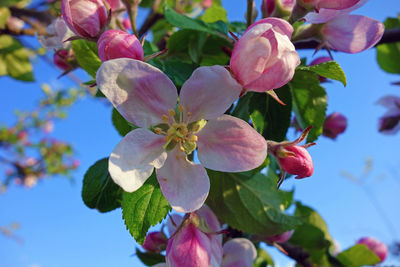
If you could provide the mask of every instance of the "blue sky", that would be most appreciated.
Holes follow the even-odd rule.
[[[400,95],[399,86],[392,86],[391,82],[400,80],[400,76],[388,74],[381,70],[375,61],[376,53],[374,49],[355,55],[334,53],[334,58],[343,67],[349,83],[345,89],[338,81],[326,84],[329,101],[328,113],[336,111],[343,113],[348,118],[349,126],[345,133],[335,141],[321,137],[316,145],[309,149],[314,161],[315,172],[311,178],[300,180],[291,179],[283,184],[283,189],[295,188],[295,198],[316,209],[326,221],[332,235],[344,250],[363,236],[373,236],[387,243],[400,239],[400,213],[398,193],[400,189],[400,160],[397,149],[400,139],[400,135],[388,136],[377,133],[377,120],[386,110],[375,103],[379,98],[388,94]],[[86,97],[70,109],[68,119],[56,123],[53,135],[69,142],[75,147],[82,166],[74,173],[74,182],[60,178],[48,179],[30,190],[13,186],[4,194],[0,196],[0,226],[17,221],[22,227],[15,233],[24,240],[22,244],[0,235],[0,267],[101,266],[140,266],[135,257],[131,257],[135,250],[136,244],[124,226],[120,209],[104,214],[88,209],[83,203],[80,195],[83,176],[87,168],[99,159],[108,156],[121,138],[111,125],[111,109],[107,103]],[[34,62],[36,83],[21,83],[6,77],[0,77],[1,88],[3,95],[0,99],[0,123],[11,124],[14,119],[12,113],[14,109],[27,110],[32,109],[40,97],[40,84],[46,82],[57,88],[67,88],[74,85],[67,78],[55,79],[61,73],[39,59]],[[347,171],[359,177],[369,156],[373,161],[373,168],[364,185],[371,191],[395,228],[395,233],[387,227],[381,216],[373,207],[368,196],[361,187],[342,176],[341,171]],[[366,15],[382,21],[388,16],[397,16],[399,9],[398,0],[370,0],[365,6],[353,13]],[[246,4],[244,0],[224,0],[230,20],[243,20]],[[291,266],[286,258],[272,248],[266,248],[281,266]],[[385,263],[400,265],[399,259],[389,258]],[[312,51],[300,51],[301,56],[311,56]],[[78,72],[79,77],[86,79],[83,73]],[[261,1],[256,1],[258,7]],[[316,55],[326,55],[322,52]]]

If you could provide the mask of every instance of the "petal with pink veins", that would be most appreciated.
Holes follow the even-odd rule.
[[[242,88],[225,68],[221,66],[201,67],[195,70],[192,75],[183,85],[180,94],[180,103],[184,108],[185,115],[190,112],[189,122],[196,121],[202,119],[214,119],[221,115],[231,106],[233,102],[237,100],[241,92]]]
[[[162,123],[162,115],[167,114],[169,109],[175,109],[177,98],[177,90],[173,83],[163,72],[147,63],[132,59],[122,58],[105,61],[99,69],[96,76],[96,82],[101,91],[121,114],[126,119],[137,126],[147,128],[152,125]]]
[[[167,154],[162,147],[165,142],[163,136],[157,135],[150,131],[145,129],[135,129],[126,135],[114,149],[109,159],[109,172],[114,182],[123,188],[126,192],[133,192],[140,188],[153,172],[154,167],[159,168],[163,165],[167,157]]]
[[[328,46],[333,49],[348,53],[358,53],[370,48],[376,44],[382,37],[384,30],[384,25],[380,22],[371,18],[359,15],[343,15],[332,20],[325,24],[321,31]]]
[[[229,115],[224,115],[214,120],[210,120],[198,134],[198,157],[203,166],[213,170],[229,172],[238,172],[251,170],[261,165],[264,161],[267,155],[267,144],[264,138],[247,123],[245,121]]]
[[[257,256],[257,252],[255,247],[252,242],[245,238],[234,238],[225,243],[223,247],[223,259],[221,267],[249,267],[253,266],[253,262]]]
[[[246,32],[247,32],[251,29],[257,25],[263,24],[266,28],[264,29],[270,28],[266,25],[271,24],[273,30],[285,35],[290,39],[293,32],[293,28],[290,23],[285,20],[278,18],[265,18],[260,20],[259,20],[247,28]]]
[[[177,147],[168,153],[168,156],[163,167],[156,170],[158,182],[159,182],[163,195],[165,196],[172,208],[178,212],[186,212],[184,213],[192,212],[200,208],[204,203],[208,195],[210,186],[208,175],[204,167],[199,164],[195,164],[187,160],[186,155]]]

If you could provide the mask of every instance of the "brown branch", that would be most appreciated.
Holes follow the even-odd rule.
[[[7,28],[5,29],[0,29],[0,35],[3,34],[7,34],[15,36],[19,36],[23,35],[30,36],[42,35],[46,35],[48,33],[41,33],[36,30],[32,28],[22,29],[13,29]]]
[[[389,43],[400,42],[400,28],[396,28],[392,29],[389,29],[385,31],[382,37],[382,38],[376,45],[384,44]],[[296,42],[294,43],[296,50],[301,49],[316,49],[320,43],[317,41],[311,40],[313,41],[304,41]]]
[[[13,7],[8,8],[10,9],[12,16],[18,17],[19,18],[24,17],[28,17],[33,18],[47,25],[51,23],[52,22],[54,18],[52,15],[45,11],[37,11],[32,9],[28,9]]]
[[[138,35],[140,39],[156,22],[164,18],[164,15],[160,13],[153,11],[151,11],[144,22],[141,27],[138,31]]]
[[[304,267],[313,267],[312,263],[309,262],[308,259],[310,256],[310,254],[302,249],[301,247],[295,246],[287,242],[285,243],[278,244],[287,252],[287,256],[293,259],[300,265]]]

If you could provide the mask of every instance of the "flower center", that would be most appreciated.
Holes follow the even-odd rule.
[[[160,127],[156,127],[153,131],[157,134],[160,134],[165,136],[164,138],[166,142],[163,147],[168,151],[173,149],[177,145],[179,145],[180,150],[188,154],[192,153],[196,147],[197,137],[195,134],[201,127],[195,123],[190,124],[183,120],[184,110],[183,106],[179,105],[178,110],[178,114],[173,110],[169,110],[168,115],[164,114],[162,117],[162,120],[165,124],[160,125]],[[186,118],[189,118],[191,116],[190,112],[186,112]]]

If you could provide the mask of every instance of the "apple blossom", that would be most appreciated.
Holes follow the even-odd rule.
[[[378,129],[380,133],[387,134],[393,134],[397,133],[400,129],[400,98],[396,96],[393,96],[389,95],[382,98],[378,101],[378,105],[379,104],[387,108],[388,108],[388,110],[379,120],[379,125]]]
[[[154,253],[159,253],[165,250],[168,242],[167,238],[163,232],[158,231],[156,232],[147,233],[144,244],[142,246],[145,250]]]
[[[237,81],[248,91],[264,92],[278,88],[286,84],[292,79],[295,69],[300,63],[300,59],[290,39],[293,29],[291,25],[286,21],[278,18],[265,18],[251,25],[237,42],[234,47],[230,63],[230,67]]]
[[[253,169],[261,164],[266,157],[267,143],[249,124],[237,118],[223,114],[238,97],[242,89],[226,69],[221,66],[201,67],[195,70],[192,75],[182,86],[179,97],[179,103],[177,107],[177,89],[171,80],[158,69],[144,62],[125,58],[105,61],[97,72],[96,81],[100,89],[126,120],[139,127],[127,134],[114,150],[109,159],[109,171],[112,179],[126,191],[133,192],[140,188],[156,167],[156,175],[163,194],[174,209],[179,212],[189,212],[199,209],[207,197],[210,185],[208,176],[204,167],[214,170],[229,172],[239,172]],[[197,148],[197,156],[202,165],[191,162],[186,157]]]
[[[347,127],[347,118],[341,114],[337,112],[335,112],[330,115],[326,117],[323,127],[323,135],[333,139],[336,139],[337,136],[345,131]]]
[[[314,143],[309,143],[301,146],[296,145],[305,139],[312,127],[305,129],[299,138],[294,141],[284,141],[279,143],[272,141],[268,141],[268,145],[269,149],[268,153],[272,154],[277,160],[281,168],[282,174],[278,182],[278,189],[284,179],[286,173],[297,175],[295,178],[298,179],[309,177],[313,174],[313,162],[311,157],[306,148],[316,144]]]
[[[350,8],[358,3],[361,0],[339,0],[341,1],[335,0],[297,0],[297,3],[305,8],[309,10],[316,10],[318,13],[321,8],[339,10]]]
[[[371,18],[359,15],[343,15],[331,20],[324,24],[321,29],[322,40],[329,48],[348,53],[358,53],[363,51],[372,47],[381,39],[384,32],[384,25],[380,22]]]
[[[140,42],[135,35],[127,33],[123,31],[115,30],[111,29],[106,31],[102,33],[97,43],[99,55],[100,58],[103,62],[107,60],[119,58],[130,58],[134,59],[143,60],[144,53],[142,46]]]
[[[223,247],[223,258],[222,262],[221,267],[252,267],[257,254],[256,248],[252,242],[245,238],[234,238],[225,243]]]
[[[109,22],[111,15],[108,8],[102,0],[62,0],[61,5],[61,11],[64,19],[67,24],[72,31],[79,36],[84,38],[91,39],[96,39],[103,31]]]
[[[269,243],[284,243],[288,241],[290,239],[294,232],[294,230],[290,230],[285,232],[284,233],[271,236],[264,237],[263,240]]]
[[[261,9],[264,18],[269,17],[282,17],[290,15],[291,12],[296,2],[296,0],[263,0]]]
[[[361,238],[357,243],[358,244],[363,244],[365,245],[379,257],[381,261],[379,262],[383,262],[387,256],[388,250],[387,246],[383,243],[374,238],[370,237],[363,237],[365,238]]]
[[[73,36],[74,34],[69,28],[62,17],[58,17],[48,26],[47,26],[46,30],[49,35],[50,36],[39,36],[38,38],[41,44],[47,49],[67,49],[71,46],[71,42],[64,42]]]

